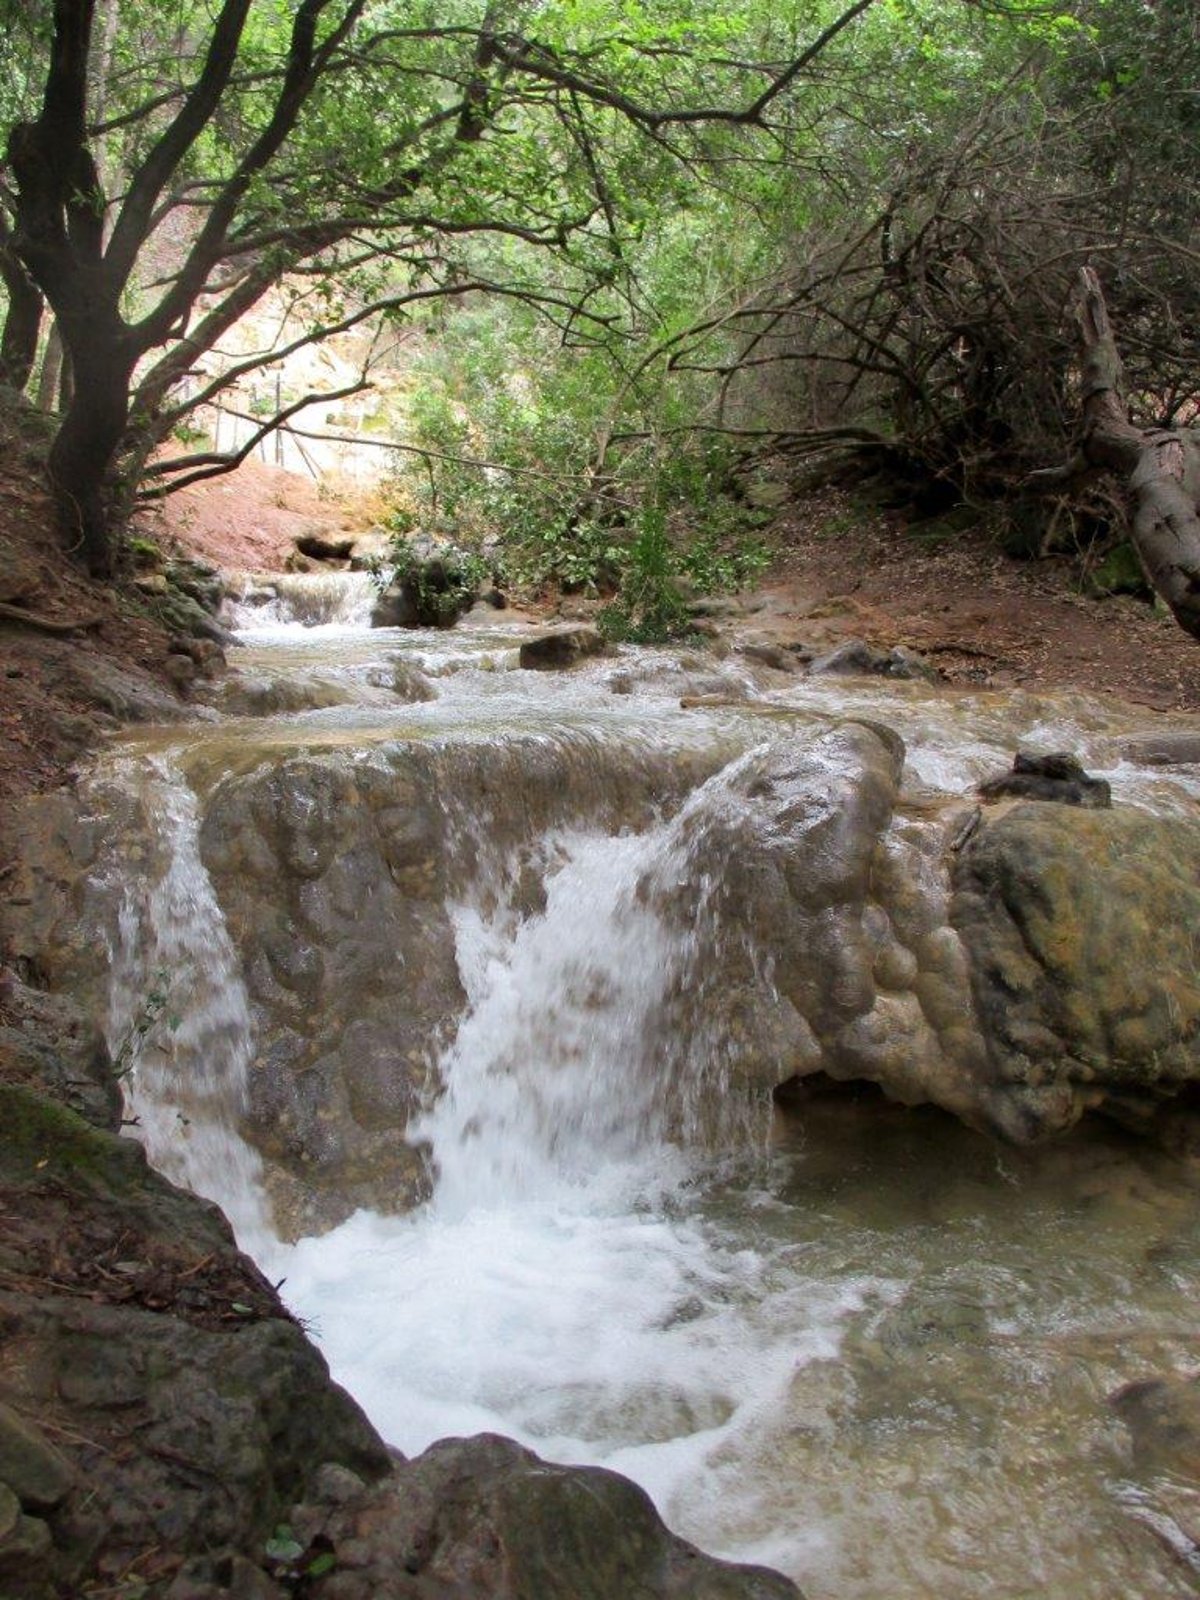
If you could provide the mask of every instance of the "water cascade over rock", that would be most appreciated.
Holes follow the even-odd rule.
[[[630,1472],[684,1536],[804,1575],[841,1600],[882,1592],[990,1594],[998,1560],[1025,1561],[1033,1524],[1060,1585],[1093,1543],[1107,1552],[1075,1592],[1100,1600],[1116,1562],[1129,1585],[1140,1570],[1102,1530],[1112,1502],[1092,1478],[1070,1479],[997,1523],[949,1481],[931,1484],[929,1549],[853,1574],[851,1523],[885,1539],[893,1427],[918,1455],[929,1428],[965,1483],[990,1451],[1007,1465],[996,1503],[1018,1495],[1021,1426],[1067,1473],[1015,1375],[1024,1360],[1054,1371],[1055,1404],[1085,1429],[1093,1394],[1057,1367],[1058,1314],[1023,1254],[1044,1217],[1051,1169],[1082,1217],[1090,1178],[991,1142],[1031,1145],[1100,1109],[1127,1126],[1157,1127],[1195,1082],[1200,988],[1189,944],[1161,939],[1162,925],[1196,926],[1200,837],[1195,780],[1117,758],[1132,730],[1117,711],[1013,696],[950,701],[925,684],[790,678],[761,690],[714,661],[703,705],[691,694],[696,668],[646,651],[557,673],[519,671],[520,625],[398,637],[323,620],[303,636],[276,616],[243,650],[249,676],[290,685],[281,701],[128,740],[67,799],[30,808],[6,935],[26,974],[103,1015],[140,1133],[160,1171],[226,1206],[240,1235],[315,1326],[333,1366],[390,1441],[414,1453],[445,1433],[510,1433],[519,1443],[430,1453],[428,1495],[469,1480],[514,1542],[505,1483],[539,1475],[526,1452]],[[1052,736],[1106,771],[1114,809],[1088,812],[1036,801],[979,805],[979,781]],[[843,1185],[869,1159],[827,1089],[845,1083],[903,1147],[875,1201]],[[1177,1335],[1147,1312],[1135,1335],[1098,1334],[1113,1385],[1176,1359]],[[1175,1295],[1200,1281],[1174,1178],[1145,1169]],[[408,1508],[332,1492],[305,1512],[309,1536],[349,1541],[386,1514],[398,1530],[426,1490]],[[1081,1327],[1103,1314],[1139,1248],[1121,1220],[1110,1267],[1081,1266],[1065,1290]],[[653,1556],[667,1593],[782,1593],[767,1576],[687,1589],[677,1551]],[[807,1098],[805,1145],[769,1151],[773,1099]],[[483,1557],[470,1541],[445,1546],[440,1582]],[[896,1123],[894,1106],[941,1108],[980,1134],[928,1119]],[[888,1187],[906,1160],[930,1175],[905,1194]],[[983,1551],[947,1585],[955,1539]],[[573,1504],[578,1485],[550,1477],[546,1505]],[[357,1594],[390,1592],[365,1556]],[[1074,1497],[1079,1537],[1048,1530]],[[1011,1409],[980,1422],[983,1391]],[[1094,1134],[1102,1167],[1126,1159]],[[549,1560],[536,1537],[520,1559]],[[985,1242],[964,1252],[961,1224]]]

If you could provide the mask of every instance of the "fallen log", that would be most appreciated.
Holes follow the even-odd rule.
[[[1133,503],[1129,535],[1149,582],[1185,631],[1200,640],[1200,432],[1195,429],[1145,429],[1131,422],[1124,386],[1124,373],[1099,279],[1093,268],[1084,267],[1079,276],[1079,318],[1082,358],[1081,371],[1082,434],[1078,455],[1066,466],[1031,475],[1031,484],[1049,486],[1090,471],[1109,470],[1123,474]]]

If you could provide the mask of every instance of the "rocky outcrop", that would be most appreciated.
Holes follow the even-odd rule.
[[[268,1162],[268,1185],[280,1229],[287,1235],[322,1229],[389,1191],[398,1210],[425,1193],[423,1157],[404,1137],[435,1065],[437,1045],[464,1003],[447,909],[448,864],[436,775],[425,761],[352,763],[299,757],[218,787],[209,804],[201,833],[201,851],[235,943],[243,955],[245,980],[258,1025],[259,1048],[251,1067],[246,1132]]]
[[[58,1101],[98,1127],[114,1132],[120,1128],[123,1095],[100,1027],[67,995],[46,993],[22,983],[11,969],[0,968],[0,1000],[5,1020],[0,1021],[0,1082],[48,1092]]]
[[[298,1507],[289,1523],[310,1564],[323,1551],[334,1557],[333,1568],[310,1589],[315,1600],[429,1600],[448,1594],[491,1600],[605,1600],[637,1596],[652,1600],[800,1600],[796,1586],[775,1572],[716,1561],[667,1531],[645,1492],[625,1478],[605,1469],[553,1466],[506,1438],[487,1436],[440,1441],[373,1489],[355,1494],[347,1474],[325,1474],[325,1502]]]
[[[37,1600],[83,1592],[83,1579],[116,1581],[136,1562],[145,1581],[172,1572],[185,1556],[224,1544],[256,1549],[326,1459],[372,1478],[390,1469],[390,1458],[354,1403],[330,1382],[325,1365],[255,1267],[236,1250],[227,1224],[215,1208],[175,1189],[148,1168],[140,1145],[98,1130],[27,1088],[0,1084],[0,1200],[7,1219],[0,1243],[0,1338],[7,1357],[0,1367],[0,1590],[8,1600]]]
[[[1197,1078],[1200,984],[1190,944],[1161,934],[1200,921],[1200,824],[1122,807],[1107,812],[1025,802],[964,817],[960,807],[909,806],[901,790],[904,750],[893,732],[865,721],[781,727],[774,711],[765,745],[698,789],[679,814],[674,852],[643,890],[680,939],[645,1048],[674,1103],[673,1125],[723,1138],[784,1080],[816,1076],[874,1083],[903,1104],[935,1103],[967,1122],[1024,1143],[1066,1130],[1093,1109],[1146,1128]],[[215,781],[197,769],[204,800],[199,851],[240,960],[255,1030],[242,1131],[262,1154],[276,1222],[285,1237],[329,1227],[360,1205],[402,1209],[427,1192],[427,1166],[407,1129],[438,1087],[437,1061],[466,1004],[449,907],[466,899],[524,916],[540,909],[552,831],[563,824],[641,829],[657,807],[674,807],[723,760],[720,751],[651,753],[564,732],[562,736],[404,743],[351,757],[338,749],[292,757],[239,736],[236,770]],[[44,988],[73,990],[99,1014],[105,1005],[110,951],[120,946],[120,893],[144,897],[175,849],[136,790],[109,782],[94,792],[94,814],[43,801],[30,813],[25,876],[15,881],[8,919],[15,954]],[[1174,1145],[1189,1148],[1187,1128],[1173,1128]]]
[[[517,915],[540,904],[546,832],[561,824],[602,816],[614,828],[644,824],[653,806],[694,779],[713,760],[696,754],[631,766],[622,749],[532,738],[503,743],[396,746],[367,760],[331,756],[290,758],[220,783],[208,801],[200,839],[202,857],[242,959],[259,1044],[250,1072],[246,1134],[264,1156],[276,1223],[286,1236],[324,1229],[364,1204],[399,1211],[426,1194],[426,1159],[406,1138],[415,1111],[437,1089],[436,1061],[465,1007],[449,907],[469,894],[510,900]]]
[[[976,1109],[975,1072],[985,1059],[969,992],[966,951],[947,922],[948,896],[938,831],[896,814],[904,750],[897,735],[877,724],[849,722],[790,739],[739,762],[684,823],[691,881],[675,891],[674,916],[689,915],[697,880],[707,886],[708,905],[687,990],[703,994],[695,1009],[720,1036],[715,1054],[733,1083],[764,1095],[792,1075],[872,1080],[906,1104],[932,1100],[966,1117]]]
[[[971,1124],[1025,1143],[1063,1132],[1093,1109],[1145,1129],[1171,1099],[1200,1077],[1200,969],[1187,939],[1163,940],[1162,930],[1194,928],[1200,918],[1200,825],[1134,810],[1096,811],[1027,803],[964,830],[959,816],[908,816],[898,799],[903,750],[895,735],[873,724],[850,723],[773,747],[738,764],[685,823],[688,865],[663,903],[670,915],[697,920],[697,943],[668,1034],[691,1039],[701,1017],[724,1082],[763,1094],[789,1075],[870,1081],[904,1104],[935,1103]]]
[[[984,1102],[991,1118],[1008,1136],[1024,1140],[1063,1131],[1093,1107],[1144,1126],[1164,1102],[1200,1076],[1200,968],[1186,930],[1200,926],[1199,827],[1192,820],[1154,817],[1134,808],[1084,812],[1024,803],[980,829],[955,863],[952,921],[968,952],[975,1009],[987,1044]]]

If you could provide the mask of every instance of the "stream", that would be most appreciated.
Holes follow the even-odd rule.
[[[1194,1596],[1200,1570],[1177,1513],[1182,1487],[1133,1469],[1126,1431],[1105,1403],[1114,1388],[1194,1362],[1200,1261],[1197,1182],[1168,1156],[1100,1122],[1055,1145],[1015,1151],[926,1106],[909,1111],[874,1093],[816,1095],[786,1115],[737,1086],[736,1058],[706,999],[728,964],[754,964],[755,951],[725,943],[718,873],[698,856],[699,819],[731,806],[738,765],[799,729],[849,715],[888,725],[907,745],[902,797],[914,826],[1010,763],[1016,745],[1076,751],[1122,803],[1186,815],[1200,799],[1197,780],[1119,759],[1131,714],[1075,696],[948,692],[917,683],[761,676],[744,660],[632,648],[559,674],[515,670],[522,624],[474,617],[449,634],[367,629],[361,587],[315,580],[269,610],[242,612],[236,665],[250,682],[304,687],[312,707],[249,717],[234,706],[197,724],[130,733],[93,780],[97,810],[119,792],[151,822],[138,869],[96,868],[97,921],[112,955],[109,1040],[140,1040],[130,1099],[156,1166],[216,1201],[386,1439],[408,1455],[449,1433],[504,1432],[552,1460],[612,1466],[646,1487],[671,1528],[714,1554],[779,1567],[813,1600]],[[425,1072],[399,1125],[412,1159],[388,1204],[344,1206],[317,1224],[277,1228],[264,1160],[245,1135],[254,1063],[271,1042],[250,978],[261,928],[234,894],[251,858],[219,855],[213,832],[236,784],[313,761],[380,807],[394,763],[411,750],[445,828],[446,991],[457,994],[455,1025],[425,1029]],[[306,916],[330,850],[300,797],[281,800]],[[370,891],[348,877],[345,906],[319,909],[346,941]],[[400,957],[378,957],[365,994],[418,982]],[[521,791],[523,764],[554,771],[539,809]],[[417,667],[437,696],[398,701],[398,673]]]

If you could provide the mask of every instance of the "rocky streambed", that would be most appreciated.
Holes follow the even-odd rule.
[[[11,1357],[0,1369],[4,1424],[55,1479],[54,1494],[11,1483],[14,1593],[118,1592],[126,1576],[173,1594],[788,1594],[787,1578],[707,1562],[693,1547],[784,1569],[812,1596],[1193,1593],[1191,1425],[1197,1196],[1191,1160],[1199,1010],[1200,812],[1193,723],[1156,721],[1154,746],[1132,713],[1071,697],[949,693],[925,682],[796,673],[785,653],[627,651],[551,673],[521,670],[521,625],[429,634],[286,622],[253,630],[202,721],[130,735],[68,795],[29,808],[5,928],[14,997],[44,1041],[9,1037],[5,1204],[22,1222],[1,1263]],[[1025,753],[1069,750],[1109,786],[1110,807],[1052,762],[1034,782],[979,789]],[[117,1128],[117,1077],[157,1172],[222,1205],[258,1266],[239,1256],[221,1219],[149,1170]],[[328,1383],[299,1316],[368,1415]],[[50,1080],[85,1123],[33,1095]]]

